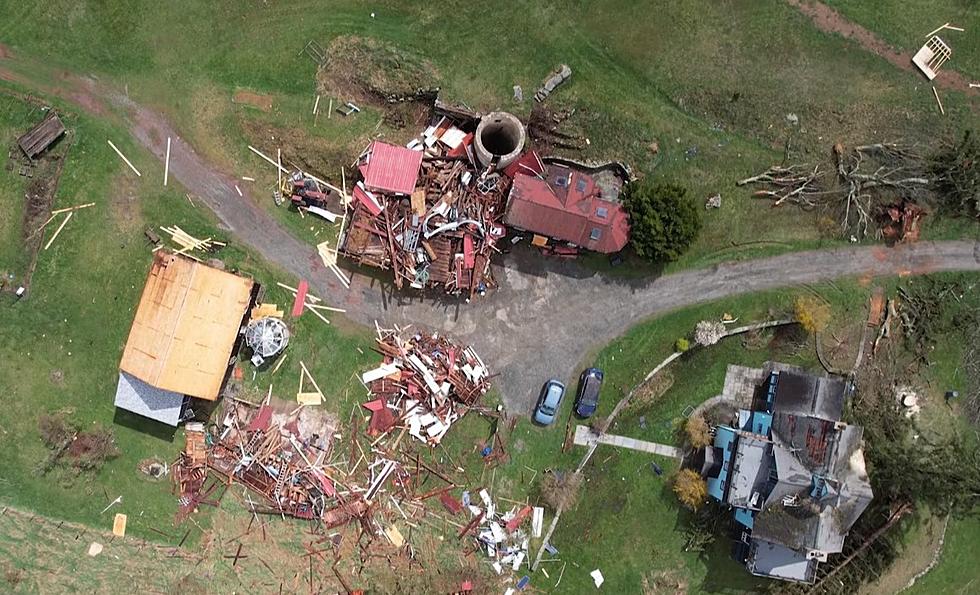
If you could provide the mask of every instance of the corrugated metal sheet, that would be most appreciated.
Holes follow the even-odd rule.
[[[368,190],[409,195],[415,188],[423,156],[421,152],[381,142],[376,140],[366,153],[366,163],[363,170],[365,186]]]

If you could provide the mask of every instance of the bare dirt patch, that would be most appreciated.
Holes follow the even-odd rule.
[[[316,75],[318,91],[323,94],[335,96],[344,101],[358,101],[377,104],[392,103],[412,99],[438,88],[439,74],[432,63],[420,56],[379,40],[355,36],[339,36],[332,41],[326,49],[326,59]]]
[[[271,96],[266,95],[244,90],[237,90],[232,97],[232,102],[238,104],[248,105],[256,108],[262,111],[267,112],[271,111],[273,106],[273,100]]]
[[[23,279],[22,285],[29,290],[32,276],[36,266],[39,251],[46,233],[54,232],[42,227],[50,217],[68,146],[54,154],[37,161],[33,171],[33,175],[25,193],[26,206],[22,226],[22,236],[29,263]]]
[[[120,174],[114,177],[110,192],[111,215],[115,226],[119,231],[126,232],[137,230],[143,226],[142,211],[140,205],[136,179],[129,175]]]
[[[6,46],[0,43],[0,59],[6,59],[14,57],[11,50]]]
[[[786,0],[789,4],[811,19],[815,27],[824,32],[837,34],[857,42],[865,49],[881,57],[902,70],[914,71],[911,56],[894,48],[871,31],[848,20],[834,9],[822,3],[809,0]],[[979,94],[969,86],[969,81],[962,74],[946,68],[932,83],[939,87],[958,91],[975,96]]]

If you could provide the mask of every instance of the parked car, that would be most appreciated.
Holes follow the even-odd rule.
[[[544,385],[539,396],[538,402],[533,417],[534,421],[543,425],[549,425],[554,422],[556,416],[565,392],[565,386],[559,381],[555,379],[550,379]]]
[[[587,418],[594,414],[597,408],[601,385],[604,377],[603,371],[597,368],[589,368],[584,370],[580,378],[577,395],[575,403],[575,413],[583,418]]]

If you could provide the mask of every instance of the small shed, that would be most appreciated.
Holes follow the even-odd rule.
[[[43,120],[18,139],[18,144],[22,150],[29,159],[33,159],[43,152],[65,133],[66,130],[62,122],[54,110],[50,110]]]
[[[153,262],[134,319],[119,367],[121,371],[157,389],[211,401],[217,399],[245,316],[250,308],[253,280],[210,267],[181,255],[160,250],[154,253]]]

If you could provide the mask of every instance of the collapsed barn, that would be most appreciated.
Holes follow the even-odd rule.
[[[507,234],[507,213],[523,205],[516,230],[535,234],[535,246],[562,247],[573,253],[580,248],[612,253],[623,248],[628,237],[628,218],[616,198],[628,176],[615,172],[600,183],[586,171],[569,162],[557,163],[525,149],[527,135],[523,123],[511,114],[496,111],[483,116],[436,102],[432,123],[405,147],[374,140],[356,160],[359,178],[352,191],[347,223],[341,236],[339,252],[362,264],[393,271],[395,287],[434,288],[469,298],[495,287],[490,264],[497,243]]]

